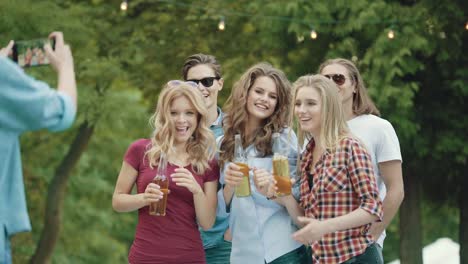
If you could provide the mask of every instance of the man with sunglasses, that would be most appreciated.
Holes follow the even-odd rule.
[[[385,229],[390,223],[397,212],[404,197],[404,189],[402,171],[402,158],[398,138],[392,124],[388,121],[380,117],[379,111],[368,94],[359,70],[353,62],[345,59],[338,58],[328,60],[321,64],[319,68],[319,73],[332,80],[336,83],[342,98],[343,109],[350,131],[360,139],[366,146],[371,156],[377,183],[379,191],[379,195],[383,203],[384,216],[381,222],[374,222],[369,230],[369,234],[374,238],[381,257],[383,262],[382,251],[383,245],[386,234]]]
[[[223,113],[221,109],[217,104],[218,94],[223,86],[223,80],[221,77],[221,66],[213,55],[199,54],[194,54],[187,58],[183,66],[182,72],[184,80],[196,83],[199,90],[203,95],[208,111],[208,121],[216,139],[223,134],[222,122],[223,118]],[[212,228],[207,231],[200,230],[207,262],[209,264],[222,264],[229,263],[231,250],[231,237],[229,229],[229,216],[225,211],[221,203],[218,203],[218,207],[216,220]],[[219,185],[218,192],[218,201],[223,194]]]

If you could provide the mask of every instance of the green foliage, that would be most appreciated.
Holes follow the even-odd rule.
[[[181,64],[188,55],[200,52],[216,55],[222,64],[225,83],[219,99],[220,104],[224,103],[234,82],[246,68],[260,61],[267,61],[284,70],[292,82],[301,75],[315,72],[322,61],[334,57],[353,59],[362,72],[370,94],[386,119],[391,120],[399,136],[405,165],[415,168],[416,174],[404,177],[421,177],[427,194],[423,209],[424,242],[428,243],[441,235],[456,238],[456,217],[446,219],[446,215],[456,212],[455,208],[437,205],[449,200],[454,204],[468,153],[466,134],[468,123],[463,106],[468,93],[468,77],[466,45],[468,35],[464,29],[466,4],[455,0],[447,1],[442,5],[426,1],[348,1],[265,0],[247,1],[135,0],[129,2],[129,9],[125,14],[119,10],[120,1],[84,0],[15,1],[1,0],[0,5],[0,42],[2,46],[10,39],[23,40],[44,37],[54,30],[62,30],[73,51],[79,91],[79,113],[75,125],[68,131],[56,134],[43,131],[28,133],[21,138],[28,203],[34,232],[16,236],[13,243],[15,263],[26,263],[33,253],[41,232],[47,187],[57,166],[68,150],[80,124],[86,121],[97,126],[91,141],[75,169],[68,185],[62,229],[52,263],[121,263],[126,261],[127,252],[133,238],[137,218],[136,213],[118,214],[111,209],[112,192],[126,148],[135,139],[148,136],[151,132],[147,122],[163,84],[172,79],[180,79]],[[385,250],[386,260],[396,259],[398,250],[398,226],[395,220],[390,227]],[[26,70],[32,75],[52,85],[56,84],[55,76],[49,66]],[[221,15],[225,17],[226,31],[217,31],[217,25]],[[316,40],[309,39],[312,27],[319,33]],[[386,38],[389,28],[396,32],[393,41]],[[428,231],[433,226],[445,226],[436,232]]]

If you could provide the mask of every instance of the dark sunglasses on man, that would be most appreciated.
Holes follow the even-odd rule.
[[[195,82],[198,86],[200,82],[204,87],[208,88],[212,86],[214,81],[215,80],[219,80],[222,78],[220,77],[208,77],[197,80],[198,79],[191,79],[186,81]]]
[[[324,76],[329,79],[330,79],[338,85],[340,86],[344,84],[346,80],[346,77],[342,74],[326,74],[322,75]]]

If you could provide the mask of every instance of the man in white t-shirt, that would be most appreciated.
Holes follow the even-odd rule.
[[[384,213],[383,221],[373,223],[369,231],[382,249],[385,236],[385,229],[396,214],[404,197],[404,191],[402,171],[401,165],[402,161],[399,143],[396,133],[391,124],[386,120],[379,117],[380,113],[368,95],[361,76],[357,68],[351,61],[344,59],[333,59],[323,62],[319,68],[319,73],[334,81],[337,85],[342,99],[343,108],[346,119],[352,133],[365,144],[372,159],[381,200],[383,201]]]

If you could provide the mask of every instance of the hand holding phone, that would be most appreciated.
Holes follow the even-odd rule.
[[[62,32],[53,32],[49,35],[49,39],[53,39],[55,44],[55,49],[49,44],[45,44],[44,49],[49,60],[54,69],[59,72],[69,70],[74,71],[73,61],[73,57],[69,45],[65,44]]]
[[[5,47],[0,49],[0,56],[6,57],[11,56],[13,51],[11,50],[13,50],[14,42],[13,40],[10,40],[9,44]]]

